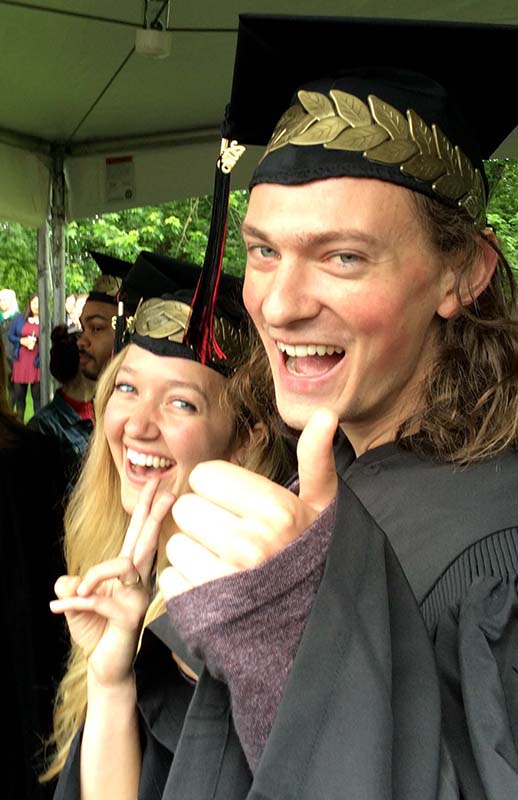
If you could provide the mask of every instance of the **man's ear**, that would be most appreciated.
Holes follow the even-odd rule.
[[[240,434],[237,444],[230,458],[230,462],[242,466],[245,464],[247,452],[255,446],[257,446],[264,437],[266,433],[266,425],[263,423],[256,423],[252,430],[244,431]]]
[[[460,286],[460,301],[455,289],[456,279],[456,271],[453,267],[449,269],[446,277],[447,285],[443,300],[437,309],[437,313],[445,319],[451,319],[459,313],[461,307],[471,305],[487,287],[490,282],[496,268],[498,260],[498,254],[491,244],[497,245],[497,241],[493,231],[485,230],[480,237],[479,244],[479,252],[472,266],[461,279]]]

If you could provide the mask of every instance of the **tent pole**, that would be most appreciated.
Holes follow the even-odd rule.
[[[41,406],[46,405],[52,398],[53,392],[49,366],[51,323],[51,307],[52,288],[49,258],[49,232],[48,223],[46,222],[38,229],[37,242],[38,284],[38,293],[40,305],[39,349],[40,357],[40,382]]]
[[[51,182],[51,233],[52,271],[54,295],[53,314],[53,325],[61,324],[66,321],[65,310],[65,223],[66,189],[64,171],[64,154],[62,148],[57,147],[52,149]]]

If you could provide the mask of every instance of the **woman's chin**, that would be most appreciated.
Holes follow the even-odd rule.
[[[138,501],[138,498],[130,498],[124,493],[121,497],[121,502],[124,510],[128,515],[132,515]]]
[[[121,484],[121,503],[124,510],[128,515],[132,514],[139,500],[140,491],[137,487],[133,486],[124,480]]]

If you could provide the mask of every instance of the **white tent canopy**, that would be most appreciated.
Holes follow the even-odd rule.
[[[265,0],[171,1],[168,22],[172,40],[171,56],[157,61],[135,52],[136,31],[143,26],[146,2],[135,0],[0,0],[0,218],[39,227],[46,219],[52,166],[62,156],[66,183],[66,216],[68,220],[119,209],[210,193],[219,138],[219,128],[230,89],[238,16],[239,12],[253,12],[367,16],[473,21],[518,25],[518,3],[514,0],[436,0],[433,4],[426,0]],[[514,132],[496,155],[517,156],[518,134]],[[168,5],[161,0],[147,0],[150,15]],[[234,177],[234,185],[247,179],[246,161]],[[490,86],[481,88],[481,96],[490,95]]]

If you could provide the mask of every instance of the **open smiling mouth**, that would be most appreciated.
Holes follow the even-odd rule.
[[[289,373],[296,376],[309,377],[319,377],[331,371],[345,356],[345,350],[341,347],[333,345],[313,344],[300,344],[292,345],[277,341],[277,348],[283,355],[286,368]]]
[[[153,475],[164,475],[174,466],[174,462],[167,458],[134,450],[127,447],[127,460],[130,473],[138,477],[150,477]]]

